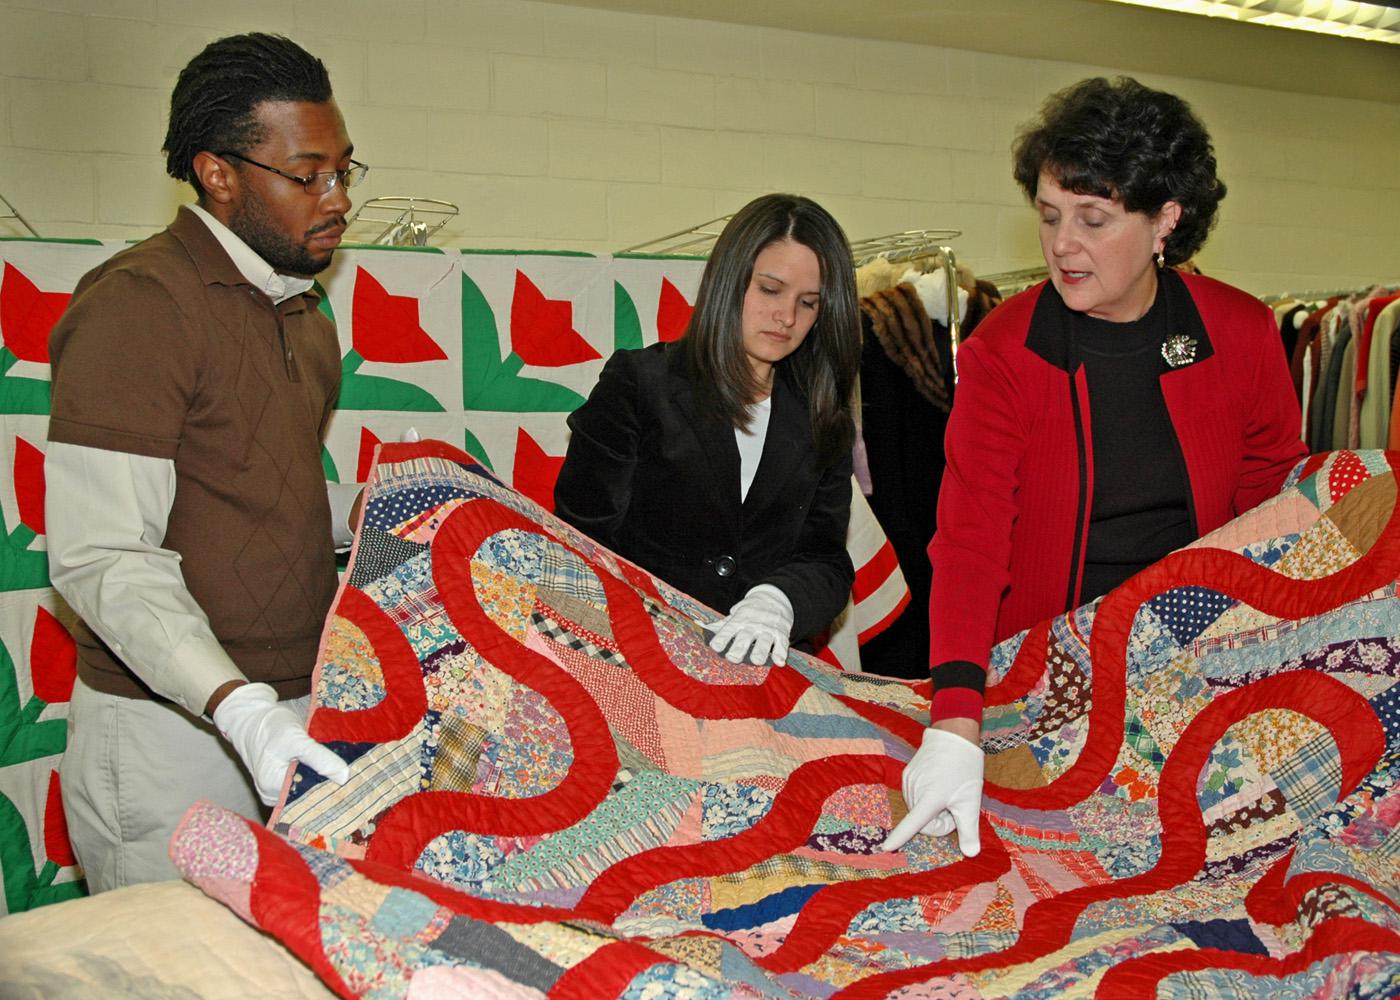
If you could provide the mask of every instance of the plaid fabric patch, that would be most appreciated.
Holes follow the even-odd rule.
[[[610,620],[604,607],[567,594],[543,584],[537,587],[537,600],[557,623],[562,624],[575,634],[608,648],[615,648]]]
[[[1270,775],[1286,799],[1288,806],[1303,823],[1308,823],[1335,804],[1340,795],[1342,774],[1336,744],[1330,735],[1320,735],[1299,749],[1297,753],[1272,771]]]
[[[852,869],[826,861],[783,853],[764,860],[743,871],[725,874],[711,881],[711,894],[716,906],[727,907],[736,906],[779,891],[793,885],[830,884],[847,879]]]
[[[303,844],[291,844],[321,884],[323,892],[329,892],[341,883],[354,877],[354,871],[344,859],[327,851],[317,850]]]
[[[576,651],[592,659],[600,660],[620,666],[627,666],[626,661],[610,641],[607,646],[601,645],[602,637],[592,634],[595,642],[577,635],[562,624],[552,620],[549,614],[551,610],[537,602],[536,609],[531,615],[531,623],[541,635],[559,644]]]
[[[426,763],[425,787],[435,790],[454,791],[467,791],[471,789],[477,773],[479,760],[486,730],[449,712],[439,720],[436,748]]]
[[[425,619],[441,617],[440,604],[435,586],[427,585],[424,589],[405,594],[403,600],[384,611],[397,625],[406,626]]]
[[[1274,621],[1262,626],[1246,630],[1233,631],[1221,636],[1194,639],[1189,648],[1194,656],[1203,657],[1215,652],[1255,647],[1274,642],[1298,629],[1298,622],[1290,619]]]
[[[426,737],[426,723],[422,721],[399,742],[374,745],[353,762],[351,770],[353,780],[343,788],[325,780],[303,794],[285,808],[275,829],[281,834],[300,828],[316,830],[331,844],[342,842],[361,843],[373,829],[373,819],[394,803],[420,789],[420,749]]]
[[[1152,735],[1137,717],[1130,717],[1125,725],[1124,734],[1125,741],[1145,760],[1151,763],[1156,770],[1160,771],[1166,759]]]
[[[606,606],[606,597],[601,583],[591,568],[576,556],[561,546],[551,544],[542,546],[539,554],[541,563],[539,579],[548,580],[551,588],[565,595],[601,606]]]
[[[1082,606],[1067,614],[1054,619],[1051,624],[1051,640],[1059,654],[1077,666],[1085,677],[1092,677],[1092,663],[1090,655],[1089,640],[1092,630],[1094,617],[1099,601]]]

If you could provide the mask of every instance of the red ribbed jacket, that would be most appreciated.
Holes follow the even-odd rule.
[[[958,354],[959,380],[945,439],[946,466],[939,495],[937,529],[928,549],[933,571],[930,607],[930,658],[934,681],[933,719],[981,716],[981,685],[993,644],[1078,605],[1094,478],[1090,409],[1083,366],[1069,361],[1069,312],[1048,282],[1006,300],[988,316]],[[1164,272],[1163,291],[1171,297],[1170,328],[1198,339],[1196,360],[1161,376],[1162,391],[1187,467],[1196,534],[1201,536],[1277,493],[1289,470],[1308,453],[1300,437],[1301,417],[1276,323],[1269,309],[1247,293],[1206,277]]]

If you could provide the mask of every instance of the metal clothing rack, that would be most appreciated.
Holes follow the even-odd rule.
[[[945,251],[952,253],[951,249],[944,244],[962,235],[961,230],[943,229],[923,229],[906,231],[852,241],[851,247],[855,265],[860,267],[881,257],[892,263],[922,259]]]
[[[1286,292],[1260,296],[1261,301],[1269,305],[1291,299],[1300,302],[1324,301],[1333,298],[1345,298],[1364,293],[1375,288],[1384,288],[1391,289],[1400,288],[1400,280],[1395,281],[1373,282],[1363,286],[1340,289],[1314,290],[1298,292]]]
[[[958,304],[957,261],[955,252],[948,242],[962,235],[961,230],[945,229],[910,230],[852,241],[851,246],[855,266],[860,267],[882,258],[891,263],[922,260],[935,260],[945,276],[950,342],[950,366],[954,383],[958,377],[957,357],[960,340],[961,317]]]
[[[977,276],[979,281],[985,281],[994,285],[1003,297],[1008,297],[1048,278],[1048,269],[1044,266],[1035,267]]]
[[[27,229],[32,236],[37,237],[41,237],[38,232],[1,193],[0,195],[0,205],[3,205],[5,211],[0,214],[0,219],[9,218],[14,218]]]
[[[858,267],[882,257],[892,263],[934,258],[945,272],[948,306],[952,369],[956,380],[956,356],[960,331],[960,318],[957,295],[957,258],[949,242],[962,234],[960,230],[943,229],[923,229],[906,231],[851,241],[853,263]],[[727,222],[732,218],[730,214],[660,237],[617,250],[617,255],[640,254],[708,256]]]
[[[351,241],[389,246],[426,246],[430,237],[458,214],[458,206],[450,202],[429,198],[406,196],[384,196],[369,199],[362,204],[350,221],[348,229],[371,226],[376,234],[367,239],[351,239]]]
[[[616,255],[635,254],[708,256],[724,227],[732,217],[731,213],[680,231],[619,250]]]

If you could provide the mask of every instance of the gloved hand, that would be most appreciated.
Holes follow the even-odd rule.
[[[729,615],[710,626],[714,633],[709,644],[716,651],[725,653],[726,659],[735,663],[741,662],[747,654],[751,664],[762,665],[770,658],[776,664],[785,666],[794,614],[790,601],[781,590],[770,584],[759,584],[749,590],[746,595],[731,608]]]
[[[232,745],[252,777],[259,797],[264,804],[272,805],[277,801],[289,765],[293,759],[298,759],[337,785],[345,784],[349,776],[349,767],[337,754],[311,738],[296,712],[288,706],[279,703],[274,688],[262,683],[249,683],[237,687],[225,696],[213,713],[213,722],[219,731]]]
[[[980,747],[953,733],[930,728],[925,730],[920,747],[904,769],[902,781],[903,794],[908,812],[881,845],[883,851],[897,851],[918,832],[942,837],[957,829],[959,848],[965,856],[972,857],[980,852],[979,820],[984,769],[984,754]]]

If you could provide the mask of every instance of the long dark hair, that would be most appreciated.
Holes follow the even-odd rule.
[[[811,250],[819,262],[821,281],[818,318],[802,344],[778,365],[790,374],[806,396],[813,435],[822,464],[829,464],[851,448],[854,438],[851,398],[859,361],[861,340],[852,256],[847,238],[837,221],[817,203],[795,194],[769,194],[751,201],[732,217],[719,237],[702,276],[694,310],[682,344],[698,397],[724,420],[739,429],[748,425],[748,406],[762,391],[747,361],[742,340],[742,309],[756,257],[766,247],[789,238]]]

